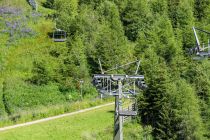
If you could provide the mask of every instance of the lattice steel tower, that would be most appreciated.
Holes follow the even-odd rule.
[[[108,95],[109,96],[114,96],[115,98],[115,105],[114,126],[114,134],[113,139],[116,140],[123,140],[123,117],[126,116],[137,116],[136,100],[135,98],[137,94],[139,89],[144,89],[147,87],[144,81],[144,77],[143,75],[139,75],[137,74],[139,69],[140,63],[138,60],[133,62],[128,63],[124,65],[118,66],[109,70],[105,71],[102,69],[102,65],[99,59],[100,70],[101,68],[101,74],[95,74],[93,77],[93,82],[96,87],[100,93],[102,98],[103,97]],[[120,74],[106,74],[106,73],[129,65],[137,63],[137,67],[134,75]],[[131,99],[135,99],[134,103],[135,107],[131,110],[127,109],[123,109],[123,98]]]

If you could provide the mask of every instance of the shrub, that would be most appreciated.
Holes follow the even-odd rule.
[[[59,91],[58,86],[54,85],[56,84],[42,85],[43,86],[30,85],[23,82],[22,80],[15,78],[9,77],[11,78],[6,79],[5,82],[4,88],[5,102],[7,102],[7,108],[11,115],[18,112],[18,110],[22,110],[30,108],[33,108],[42,105],[53,105],[64,102],[65,101],[65,97]]]
[[[3,93],[4,95],[3,90],[3,83],[0,78],[0,118],[6,115],[4,103],[3,98]]]
[[[54,8],[54,4],[55,0],[47,0],[43,5],[44,7],[53,9]]]
[[[50,80],[49,73],[46,68],[46,65],[44,61],[35,61],[33,62],[33,66],[32,73],[34,74],[31,79],[29,79],[30,82],[36,85],[46,85],[49,81]]]

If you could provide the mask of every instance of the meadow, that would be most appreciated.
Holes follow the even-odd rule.
[[[113,118],[114,116],[113,111],[114,107],[112,104],[111,106],[105,107],[91,111],[62,118],[45,122],[44,123],[36,124],[29,126],[17,128],[1,132],[0,131],[0,136],[1,140],[37,140],[83,140],[97,140],[108,140],[112,139],[113,135]],[[125,123],[124,126],[124,134],[125,140],[137,139],[141,140],[143,137],[143,129],[135,122],[131,123]]]

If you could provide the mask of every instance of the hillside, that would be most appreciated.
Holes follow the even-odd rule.
[[[164,0],[61,0],[37,0],[38,6],[37,11],[25,0],[0,0],[0,69],[1,73],[0,78],[0,119],[3,124],[9,122],[15,122],[25,114],[37,118],[33,111],[42,108],[47,109],[49,107],[71,103],[82,99],[87,100],[94,100],[98,93],[91,83],[91,79],[92,74],[100,72],[98,61],[100,59],[105,70],[124,63],[139,59],[141,60],[141,73],[144,74],[148,88],[138,96],[139,119],[143,127],[152,127],[154,139],[210,139],[210,63],[208,59],[204,59],[201,61],[193,61],[191,56],[187,53],[189,49],[195,46],[195,41],[192,29],[193,26],[201,28],[210,31],[210,2],[206,0]],[[55,28],[61,29],[67,32],[67,38],[66,42],[54,42],[52,38],[52,34]],[[199,33],[199,37],[203,43],[208,42],[209,35]],[[113,71],[110,73],[129,73],[132,68]],[[80,84],[80,79],[84,81],[83,85]],[[80,96],[81,88],[83,93]]]
[[[12,129],[12,130],[1,132],[0,133],[1,140],[15,139],[18,140],[29,140],[27,139],[34,140],[41,139],[50,140],[55,139],[59,140],[66,139],[71,140],[80,139],[89,140],[102,139],[106,140],[108,139],[112,139],[113,132],[112,125],[113,119],[113,115],[112,111],[114,106],[110,106],[112,107],[104,107],[96,110],[70,116],[42,123],[24,127]],[[136,123],[125,123],[124,128],[124,138],[125,140],[136,139],[142,139],[143,137],[143,129]],[[100,124],[96,123],[100,121]],[[148,137],[150,137],[149,134]]]
[[[21,109],[37,105],[47,103],[45,104],[61,102],[63,97],[58,95],[56,91],[51,92],[58,87],[54,86],[47,86],[39,87],[32,85],[28,82],[32,74],[33,68],[36,60],[46,59],[51,66],[54,63],[52,58],[51,60],[49,54],[50,48],[54,44],[47,34],[53,30],[53,23],[51,20],[47,20],[45,17],[50,10],[39,9],[44,12],[37,13],[33,12],[27,1],[21,0],[23,1],[2,1],[1,24],[1,43],[1,85],[2,93],[1,91],[3,106],[4,104],[5,112],[1,110],[1,114],[12,114]]]

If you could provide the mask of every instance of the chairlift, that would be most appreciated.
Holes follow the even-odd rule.
[[[193,60],[202,60],[197,58],[199,57],[204,58],[206,58],[204,57],[210,58],[210,43],[208,39],[208,44],[204,44],[203,42],[203,45],[201,45],[198,37],[196,31],[197,30],[201,32],[203,32],[209,35],[210,35],[210,32],[203,30],[199,28],[194,27],[192,28],[193,30],[196,41],[196,47],[190,50],[190,52],[196,54],[197,57]]]
[[[56,29],[53,33],[53,38],[54,42],[65,42],[66,40],[66,32],[65,31],[60,29]]]
[[[135,96],[130,96],[132,97],[129,96],[127,97],[125,97],[125,99],[129,99],[131,101],[128,103],[132,103],[127,107],[129,108],[122,108],[124,109],[120,110],[119,115],[122,116],[136,116],[137,114],[137,109],[138,111],[137,106],[137,98],[136,100]]]

